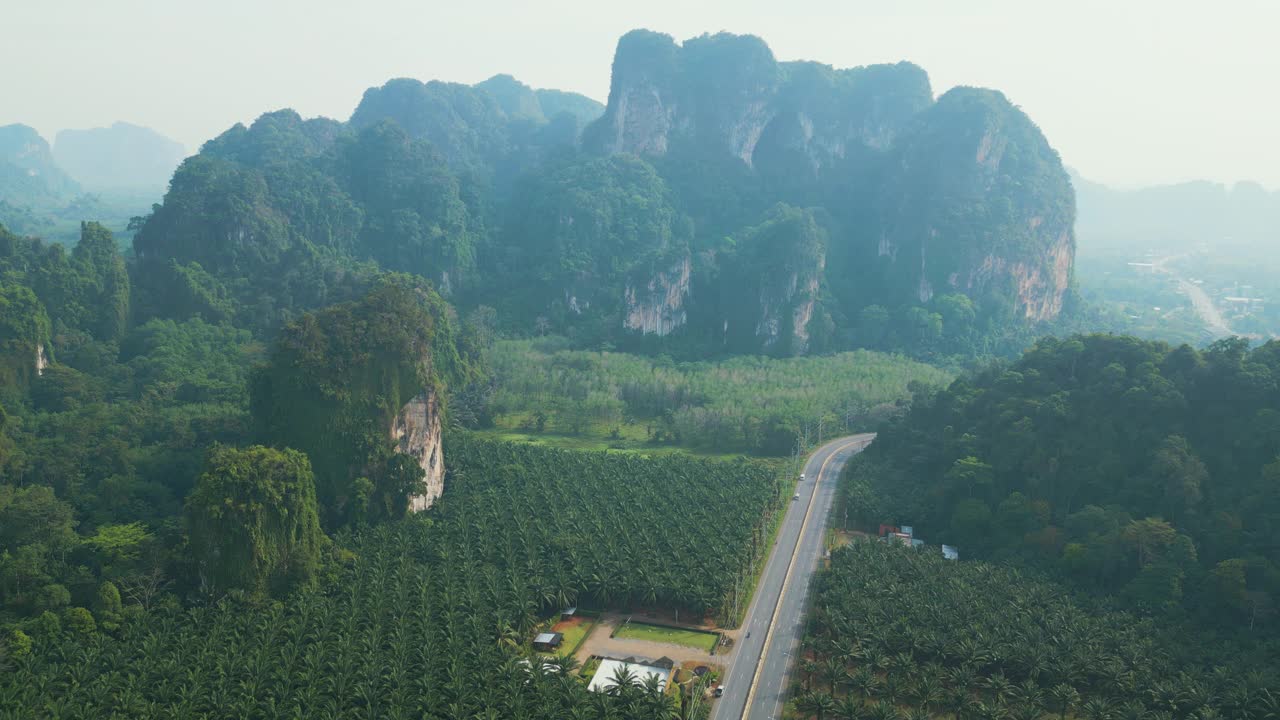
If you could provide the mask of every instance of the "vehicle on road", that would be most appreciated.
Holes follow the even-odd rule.
[[[807,478],[806,477],[805,473],[801,473],[799,476],[799,480],[802,481],[803,481]]]
[[[745,641],[729,659],[724,678],[733,681],[732,691],[723,688],[712,714],[713,720],[736,720],[771,717],[788,697],[784,670],[796,660],[788,653],[804,636],[804,586],[809,583],[824,547],[822,529],[831,510],[833,493],[819,492],[817,484],[825,473],[819,472],[813,476],[813,488],[804,503],[789,511],[788,520],[802,519],[798,527],[784,524],[779,533],[777,547],[786,551],[771,556],[756,589],[760,594],[743,622],[744,638],[757,626],[765,628],[760,644],[769,644],[760,649]],[[827,443],[810,458],[811,467],[831,468],[835,477],[849,458],[861,451],[874,435],[866,434],[846,437]],[[797,485],[793,490],[793,501],[800,501],[804,491]],[[783,580],[776,582],[779,569]]]
[[[721,697],[723,694],[725,689],[724,685],[719,685],[721,686],[716,687],[713,693],[714,697]]]

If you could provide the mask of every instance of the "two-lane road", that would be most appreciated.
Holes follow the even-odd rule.
[[[823,445],[810,456],[803,471],[807,479],[797,485],[799,500],[793,502],[784,520],[740,632],[724,682],[724,694],[717,704],[713,720],[766,720],[780,717],[786,689],[789,664],[798,647],[809,582],[823,554],[826,521],[835,495],[838,476],[848,458],[865,448],[874,438],[874,434],[862,434],[842,438]]]

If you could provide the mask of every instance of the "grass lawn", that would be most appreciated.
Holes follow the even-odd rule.
[[[562,633],[563,637],[560,654],[570,654],[575,653],[587,635],[595,625],[596,618],[579,615],[568,620],[559,622],[552,627],[552,631]]]
[[[631,622],[618,632],[615,637],[625,639],[635,639],[655,642],[675,644],[711,652],[720,638],[717,634],[695,630],[677,629],[652,625],[643,623]]]

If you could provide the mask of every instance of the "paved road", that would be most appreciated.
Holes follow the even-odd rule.
[[[1181,288],[1187,295],[1193,306],[1194,310],[1204,323],[1208,331],[1215,337],[1225,337],[1234,334],[1228,323],[1209,295],[1199,286],[1180,276],[1166,265],[1170,262],[1185,256],[1185,254],[1177,256],[1160,258],[1153,263],[1153,269],[1159,272],[1173,275]]]
[[[732,653],[732,662],[726,671],[725,692],[717,703],[713,720],[766,720],[780,717],[785,696],[789,663],[800,640],[802,618],[809,582],[822,556],[826,521],[834,497],[839,472],[848,458],[865,448],[875,438],[873,433],[842,438],[823,445],[809,457],[804,469],[807,479],[798,485],[799,500],[793,502],[785,518]]]

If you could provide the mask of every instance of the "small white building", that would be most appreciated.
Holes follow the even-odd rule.
[[[659,691],[664,690],[670,677],[671,670],[653,665],[606,658],[602,660],[589,685],[589,690],[604,692],[615,686],[614,678],[620,667],[629,670],[635,678],[634,684],[638,686],[643,684],[649,674],[659,677]]]

